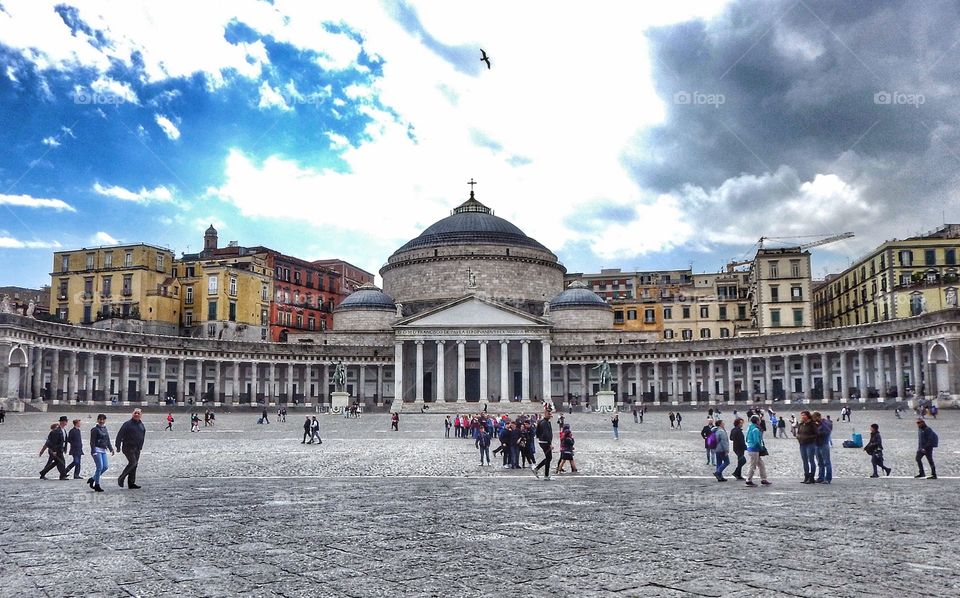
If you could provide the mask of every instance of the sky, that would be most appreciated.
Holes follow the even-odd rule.
[[[686,2],[311,2],[304,0],[189,2],[0,0],[0,285],[39,286],[50,282],[53,251],[142,242],[195,253],[209,224],[217,227],[221,244],[264,245],[303,259],[341,258],[376,273],[393,251],[467,198],[472,178],[478,199],[555,252],[569,271],[693,268],[697,272],[716,272],[729,260],[751,258],[762,236],[767,246],[804,243],[850,230],[856,237],[812,249],[814,278],[842,269],[887,239],[908,237],[960,219],[960,144],[958,86],[960,79],[960,4],[950,1],[727,0]],[[490,57],[491,69],[479,60],[481,47]]]

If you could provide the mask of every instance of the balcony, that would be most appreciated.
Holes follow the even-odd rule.
[[[93,297],[93,293],[91,292],[86,292],[86,291],[82,293],[82,300],[87,301],[92,301]]]
[[[132,289],[128,288],[124,288],[121,292],[122,296],[123,296],[127,297],[132,296]]]

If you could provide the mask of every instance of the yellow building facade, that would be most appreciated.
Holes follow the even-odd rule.
[[[887,241],[849,268],[838,274],[828,276],[815,290],[815,319],[818,329],[871,323],[902,318],[957,307],[960,244],[960,224],[948,224],[926,235],[900,240]]]
[[[116,323],[122,329],[124,320],[150,322],[147,326],[138,325],[136,330],[159,334],[175,334],[180,314],[179,285],[172,273],[174,258],[172,250],[147,244],[133,244],[55,252],[51,281],[51,312],[64,322],[102,327],[110,327]]]

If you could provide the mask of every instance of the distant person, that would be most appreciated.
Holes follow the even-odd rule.
[[[879,477],[878,472],[878,467],[884,471],[888,477],[893,469],[885,466],[884,461],[882,439],[879,430],[879,425],[875,423],[870,425],[870,438],[866,446],[864,446],[864,451],[871,457],[871,461],[873,472],[870,478],[875,478]]]
[[[259,423],[264,424],[269,424],[268,413],[266,408],[265,406],[262,410],[261,418]]]
[[[676,423],[677,429],[682,429],[682,425],[681,424],[682,420],[682,416],[678,411],[676,414]]]
[[[744,420],[738,417],[733,421],[733,427],[729,436],[733,451],[736,455],[738,460],[736,469],[734,470],[733,477],[740,481],[744,481],[742,474],[743,467],[747,461],[745,455],[746,447],[747,449],[744,433],[742,428]]]
[[[108,449],[112,457],[115,453],[110,440],[109,434],[105,426],[106,418],[104,414],[97,415],[97,424],[91,430],[90,437],[91,453],[95,463],[96,469],[94,475],[87,480],[88,485],[96,492],[104,492],[100,485],[101,476],[107,469],[109,465],[107,455]]]
[[[314,415],[311,422],[311,439],[310,443],[322,444],[322,440],[320,436],[320,426],[319,422]]]
[[[832,481],[832,466],[830,446],[833,427],[833,423],[829,416],[825,420],[818,411],[813,413],[814,420],[817,424],[816,454],[818,471],[816,483],[821,483],[830,484]]]
[[[399,414],[396,412],[391,412],[391,431],[399,431]]]
[[[544,466],[544,480],[550,480],[550,466],[552,458],[552,443],[553,437],[550,419],[552,415],[548,410],[538,422],[536,428],[536,437],[544,456],[542,460],[534,469],[534,473],[538,478],[540,468]]]
[[[126,479],[129,490],[142,488],[136,484],[136,476],[140,455],[145,439],[145,427],[141,420],[142,414],[141,409],[134,409],[131,418],[122,425],[115,439],[116,449],[124,455],[128,462],[117,479],[118,484],[121,488]]]
[[[619,440],[619,415],[618,413],[613,416],[611,420],[613,434],[614,440]]]
[[[933,449],[938,447],[938,435],[926,423],[924,419],[918,418],[916,423],[918,427],[918,447],[916,455],[916,460],[919,470],[918,474],[914,478],[921,478],[925,477],[924,467],[922,459],[925,457],[929,465],[931,474],[926,479],[937,479],[936,469],[933,457]]]
[[[172,431],[172,425],[174,422],[174,417],[173,417],[171,412],[168,412],[168,414],[166,418],[167,424],[165,431]]]
[[[804,479],[802,483],[807,484],[814,484],[817,471],[815,459],[818,427],[809,411],[805,410],[800,412],[800,418],[797,428],[796,437],[799,443],[799,447],[804,471]]]
[[[730,439],[725,429],[725,425],[722,419],[717,419],[712,432],[715,438],[715,447],[714,452],[716,464],[715,472],[715,476],[719,482],[724,482],[728,480],[723,476],[723,472],[730,463],[729,453],[730,449]]]
[[[449,415],[444,419],[444,426],[445,438],[450,438],[450,430],[453,424]]]
[[[73,428],[68,431],[67,440],[69,447],[69,453],[73,458],[72,462],[66,469],[66,473],[68,477],[72,469],[74,472],[73,479],[81,479],[80,470],[83,453],[82,432],[80,427],[81,419],[73,419]]]
[[[4,423],[5,420],[6,412],[4,408],[0,407],[0,424]]]
[[[304,434],[303,435],[302,444],[307,444],[307,439],[311,437],[312,426],[311,416],[307,416],[303,425]],[[311,438],[310,443],[312,443],[312,438]]]
[[[761,480],[761,484],[765,486],[771,485],[767,478],[765,466],[762,459],[762,454],[765,450],[762,435],[762,431],[759,425],[761,420],[759,416],[755,415],[751,417],[751,422],[746,435],[747,455],[749,464],[746,479],[746,486],[755,487],[756,485],[753,480],[755,470],[759,469]]]
[[[481,428],[479,431],[475,442],[480,454],[480,465],[484,466],[484,459],[486,459],[486,465],[490,467],[490,453],[489,449],[491,441],[490,435],[485,428]]]
[[[676,417],[674,413],[671,411],[668,416],[669,417],[670,425],[671,429],[675,428],[675,421]]]
[[[67,420],[66,416],[62,416],[59,423],[51,424],[49,432],[44,444],[41,449],[39,456],[43,456],[47,452],[48,459],[46,464],[40,472],[40,479],[45,480],[47,472],[56,467],[59,473],[59,479],[63,480],[67,479],[64,457],[67,441],[67,436],[64,430]]]

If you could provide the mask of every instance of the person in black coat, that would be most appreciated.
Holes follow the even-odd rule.
[[[871,456],[871,463],[873,468],[873,472],[870,478],[875,478],[879,477],[878,472],[878,467],[883,470],[888,477],[891,472],[891,468],[885,466],[884,461],[882,439],[879,430],[879,425],[875,423],[870,426],[871,429],[869,442],[864,447],[864,451]]]
[[[61,416],[59,420],[59,424],[52,424],[47,438],[40,452],[41,457],[46,451],[48,455],[48,460],[45,466],[40,472],[40,479],[46,479],[46,473],[56,466],[60,474],[59,479],[63,480],[67,479],[67,471],[65,465],[64,454],[66,450],[67,440],[67,434],[65,429],[67,424],[67,416]]]
[[[116,437],[115,442],[117,451],[122,452],[129,462],[118,477],[118,484],[121,488],[125,479],[127,480],[129,489],[137,489],[141,488],[136,483],[136,476],[140,455],[145,439],[145,427],[141,420],[142,410],[135,409],[130,420],[122,425]]]
[[[550,480],[550,466],[552,458],[552,441],[553,437],[552,432],[552,427],[550,421],[552,414],[550,411],[545,411],[536,428],[536,436],[544,456],[541,462],[537,464],[534,470],[535,475],[539,478],[539,469],[544,466],[544,480]]]
[[[74,479],[80,479],[80,469],[82,456],[84,456],[82,438],[82,433],[80,427],[81,419],[74,419],[72,423],[74,427],[68,431],[67,440],[69,447],[69,453],[73,458],[72,464],[65,469],[68,476],[72,469],[74,472]]]
[[[736,418],[733,423],[733,427],[730,433],[730,438],[733,452],[737,455],[737,466],[733,473],[733,477],[738,480],[743,480],[742,470],[747,461],[745,457],[746,445],[744,434],[742,428],[744,419],[740,418]]]
[[[311,436],[311,430],[312,424],[310,416],[306,416],[305,422],[303,425],[304,432],[303,437],[302,444],[307,443],[307,439]],[[311,437],[310,443],[314,443],[313,442]]]

